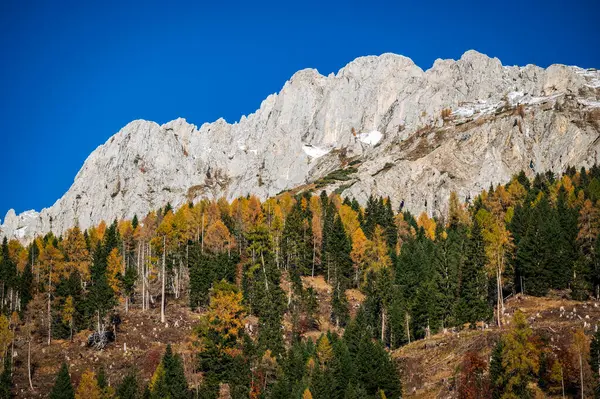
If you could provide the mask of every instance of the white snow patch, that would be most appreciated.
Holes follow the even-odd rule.
[[[462,103],[461,106],[452,112],[452,115],[461,118],[469,118],[473,116],[477,118],[483,115],[493,113],[500,103],[489,103],[484,100],[479,99],[472,103]]]
[[[523,92],[519,91],[514,91],[516,92],[512,92],[508,93],[507,97],[511,105],[516,105],[525,95]]]
[[[26,226],[19,228],[14,231],[14,236],[18,238],[18,239],[22,239],[24,238],[26,234],[27,226]]]
[[[372,132],[358,134],[358,140],[362,142],[369,145],[375,145],[382,139],[383,135],[381,132],[377,131],[370,131]]]
[[[576,73],[585,77],[587,81],[586,86],[593,89],[600,88],[600,70],[592,69],[585,69],[578,67],[573,67]]]
[[[452,115],[460,117],[464,117],[467,118],[472,116],[475,112],[475,110],[473,108],[461,107],[452,112]]]
[[[586,106],[596,108],[600,107],[600,101],[584,99],[579,99],[578,102]]]
[[[306,154],[307,155],[312,158],[318,158],[323,156],[327,154],[332,150],[328,149],[325,149],[310,145],[311,144],[304,144],[302,148],[303,148],[303,150]]]

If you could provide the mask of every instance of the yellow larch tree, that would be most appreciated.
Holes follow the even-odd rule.
[[[244,327],[245,309],[243,305],[243,294],[232,286],[223,287],[219,284],[216,284],[211,293],[209,303],[209,308],[205,316],[208,323],[209,327],[222,336],[224,341],[237,340]]]
[[[98,385],[95,373],[90,370],[86,370],[82,375],[82,376],[75,394],[75,399],[101,399],[102,395],[100,388]]]
[[[354,283],[358,285],[360,273],[364,267],[365,260],[365,256],[367,249],[369,245],[369,242],[361,228],[356,229],[351,238],[352,240],[352,248],[350,256],[352,260],[355,273]]]
[[[353,233],[360,227],[360,223],[358,219],[358,213],[351,208],[350,206],[346,205],[341,205],[339,209],[339,214],[343,225],[346,232],[348,236],[352,237]]]
[[[235,244],[235,240],[234,239],[225,225],[221,220],[215,220],[208,228],[204,240],[204,245],[206,249],[210,252],[215,253],[221,253],[225,251],[229,250],[233,248]]]
[[[387,243],[384,230],[381,226],[377,225],[375,228],[372,239],[368,243],[365,254],[365,261],[366,265],[365,276],[372,272],[377,272],[383,269],[391,266],[391,259],[388,253]]]
[[[435,240],[436,224],[435,220],[432,218],[430,218],[426,212],[422,212],[417,219],[417,223],[418,227],[422,227],[424,229],[426,237],[432,240]]]
[[[484,209],[480,209],[476,216],[477,222],[481,228],[487,261],[486,263],[488,275],[496,277],[497,296],[497,325],[501,326],[501,316],[504,311],[504,302],[502,292],[503,283],[502,276],[505,271],[506,259],[506,255],[513,246],[513,241],[510,232],[507,228],[503,218],[501,219]]]
[[[107,258],[107,271],[106,271],[108,282],[113,291],[117,294],[119,293],[121,284],[120,277],[122,268],[123,260],[117,248],[114,248],[109,254]]]
[[[65,259],[67,267],[69,273],[73,271],[78,271],[83,281],[89,281],[90,277],[90,265],[91,261],[89,251],[88,251],[84,236],[78,226],[76,226],[66,231],[65,238],[63,241],[63,247],[66,259]]]

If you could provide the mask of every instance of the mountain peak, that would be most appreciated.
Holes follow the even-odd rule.
[[[105,220],[142,215],[169,202],[174,206],[203,198],[234,197],[251,193],[264,198],[295,187],[308,185],[352,163],[354,170],[341,182],[329,179],[325,187],[364,202],[371,194],[389,196],[396,207],[401,202],[413,212],[444,213],[442,206],[452,190],[465,198],[492,183],[501,184],[522,169],[529,172],[547,170],[562,171],[567,165],[586,166],[593,164],[600,145],[595,139],[600,133],[596,119],[600,105],[600,76],[597,72],[574,67],[553,66],[547,69],[502,67],[500,60],[470,49],[457,60],[437,60],[426,73],[409,58],[391,53],[357,58],[327,78],[312,68],[300,70],[290,78],[279,93],[268,96],[257,111],[231,124],[222,119],[196,127],[181,117],[163,124],[142,120],[132,121],[90,155],[67,193],[52,206],[34,215],[6,215],[1,234],[27,239],[50,230],[60,234],[76,222],[84,229]],[[363,140],[376,133],[377,140]]]

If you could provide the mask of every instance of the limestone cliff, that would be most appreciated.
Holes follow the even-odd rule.
[[[402,201],[410,211],[442,212],[450,191],[457,191],[464,199],[491,184],[505,183],[511,175],[522,169],[528,172],[551,170],[558,172],[569,166],[589,166],[596,162],[600,133],[600,71],[555,64],[546,69],[535,66],[503,66],[500,60],[469,50],[458,60],[437,60],[431,69],[424,71],[406,57],[390,54],[357,58],[339,71],[326,77],[311,69],[299,71],[286,82],[281,91],[266,98],[256,112],[231,125],[222,119],[196,127],[181,118],[163,125],[141,120],[131,122],[94,151],[85,162],[67,193],[50,208],[16,215],[12,209],[6,216],[0,234],[27,240],[37,233],[62,232],[76,222],[84,229],[103,220],[144,214],[169,202],[174,206],[203,197],[233,197],[252,193],[264,198],[307,183],[319,182],[319,187],[338,191],[364,202],[370,194],[390,196],[396,206]],[[339,168],[345,168],[346,181],[322,178]]]

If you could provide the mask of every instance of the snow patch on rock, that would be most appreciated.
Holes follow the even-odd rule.
[[[323,156],[327,154],[332,150],[330,149],[326,149],[310,145],[311,144],[304,144],[302,148],[303,148],[303,150],[306,154],[307,155],[312,158],[318,158]]]
[[[374,131],[363,133],[358,134],[358,139],[363,143],[373,146],[380,142],[383,136],[384,135],[380,132],[375,130]]]

